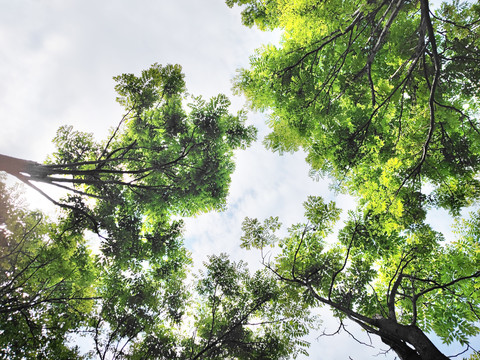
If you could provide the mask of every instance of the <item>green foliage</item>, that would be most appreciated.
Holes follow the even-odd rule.
[[[271,217],[265,220],[263,225],[256,219],[251,219],[247,217],[242,224],[242,230],[244,234],[241,239],[242,243],[241,247],[248,249],[254,248],[261,249],[267,246],[272,246],[278,239],[273,233],[281,227],[281,225],[278,221],[278,217]]]
[[[277,255],[273,261],[264,262],[265,266],[272,271],[283,284],[292,304],[302,303],[314,308],[323,304],[331,306],[336,316],[342,321],[346,316],[378,335],[387,338],[393,336],[375,322],[378,317],[393,320],[401,326],[417,327],[425,333],[435,332],[446,344],[456,341],[467,346],[470,337],[480,334],[478,319],[480,308],[479,286],[480,272],[479,213],[472,214],[471,219],[458,224],[458,240],[446,243],[441,235],[424,224],[402,231],[386,230],[381,219],[362,217],[353,212],[340,233],[336,242],[327,241],[326,237],[331,231],[339,214],[333,203],[326,205],[321,198],[310,197],[304,204],[307,222],[293,225],[288,230],[288,235],[281,239],[276,239]],[[264,245],[264,238],[271,238],[276,228],[261,227],[256,219],[247,219],[244,225],[244,243]],[[252,231],[251,224],[256,224],[255,228],[263,231]]]
[[[93,133],[88,133],[80,132],[73,129],[73,126],[65,126],[60,127],[57,131],[56,135],[53,140],[53,142],[56,146],[57,149],[54,155],[48,160],[51,162],[55,161],[61,164],[75,163],[84,160],[94,160],[94,154],[100,150],[98,145],[93,140]]]
[[[18,200],[18,194],[13,190],[7,189],[4,183],[0,181],[0,348],[0,357],[10,359],[39,358],[73,359],[78,357],[78,350],[67,346],[71,333],[85,325],[97,295],[93,284],[98,272],[84,239],[62,223],[54,224],[47,220],[41,213],[27,210]]]
[[[143,70],[140,77],[137,77],[133,74],[124,74],[113,78],[117,83],[115,89],[119,95],[116,100],[127,109],[133,109],[137,113],[141,113],[145,110],[150,109],[155,105],[165,98],[175,97],[186,91],[184,76],[180,65],[168,65],[164,67],[155,64],[147,70]]]
[[[195,326],[196,336],[187,342],[187,348],[192,348],[192,359],[223,359],[227,358],[242,359],[283,359],[290,355],[295,357],[299,353],[305,353],[304,347],[308,344],[299,339],[308,332],[308,325],[313,325],[314,319],[303,306],[292,306],[285,302],[283,290],[271,275],[264,270],[250,275],[244,263],[232,263],[224,253],[218,256],[211,256],[206,264],[206,272],[203,278],[199,280],[197,287],[199,297],[195,314]]]
[[[78,359],[84,358],[139,359],[282,359],[305,352],[308,343],[300,339],[316,322],[304,304],[291,305],[283,287],[266,271],[258,271],[251,275],[244,263],[234,263],[225,255],[211,256],[203,272],[193,282],[187,279],[191,258],[183,245],[181,221],[170,222],[164,217],[141,219],[129,212],[116,214],[100,253],[94,255],[88,250],[78,218],[70,216],[59,219],[56,224],[46,220],[40,212],[32,212],[26,209],[15,192],[8,190],[0,181],[0,328],[1,358],[17,359],[32,358]],[[80,336],[88,338],[94,344],[85,355],[74,345]],[[270,228],[279,228],[273,222]]]
[[[327,204],[324,201],[321,197],[309,196],[307,200],[304,204],[305,210],[305,215],[310,224],[315,228],[315,231],[319,231],[319,229],[322,229],[322,236],[326,236],[328,232],[325,231],[332,227],[339,219],[339,217],[341,212],[340,208],[336,208],[334,201]]]
[[[274,151],[297,151],[300,147],[307,152],[307,160],[315,172],[331,176],[341,183],[344,189],[360,196],[362,202],[375,213],[391,213],[391,227],[398,221],[405,225],[422,221],[429,206],[441,206],[457,214],[462,207],[469,205],[477,198],[480,186],[476,175],[479,170],[480,125],[478,120],[480,75],[478,68],[480,7],[474,2],[444,4],[435,13],[429,12],[428,1],[373,2],[365,0],[356,2],[303,0],[299,1],[226,1],[229,6],[236,4],[242,7],[244,20],[247,25],[255,24],[262,29],[278,28],[282,30],[282,40],[278,46],[265,46],[257,51],[251,59],[251,67],[240,71],[236,79],[236,88],[247,96],[253,109],[268,110],[271,133],[264,142]],[[428,196],[418,196],[425,184],[433,185],[434,191]]]
[[[11,205],[4,218],[14,224],[22,216],[21,226],[7,224],[1,228],[3,239],[13,239],[11,227],[15,227],[22,256],[8,253],[1,258],[5,279],[2,284],[5,297],[0,312],[6,314],[1,325],[4,355],[22,357],[141,359],[222,359],[229,356],[241,359],[278,359],[304,351],[306,343],[299,339],[313,321],[303,305],[290,307],[276,281],[262,271],[250,276],[243,264],[232,263],[224,256],[212,257],[205,273],[193,287],[187,276],[192,259],[182,243],[183,221],[174,220],[174,215],[189,215],[224,207],[231,174],[234,170],[233,150],[246,148],[256,137],[256,129],[245,125],[245,113],[228,114],[229,100],[222,94],[207,101],[195,97],[185,106],[187,94],[180,66],[154,65],[139,76],[126,74],[116,77],[118,100],[126,109],[126,114],[109,138],[99,144],[91,134],[79,132],[68,126],[61,127],[54,140],[57,149],[45,165],[28,162],[22,172],[29,174],[27,185],[37,180],[68,189],[70,193],[60,201],[53,201],[64,209],[56,225],[37,220],[36,216]],[[68,346],[68,334],[87,336],[95,345],[82,356],[77,348]],[[85,236],[94,231],[99,238],[96,254],[87,250]],[[23,302],[32,301],[18,310],[5,302],[22,299],[22,290],[33,295]],[[7,279],[14,268],[23,287],[13,288]],[[41,300],[42,291],[48,291],[45,300]],[[19,159],[7,158],[17,163],[26,164]]]
[[[156,348],[153,339],[176,339],[178,334],[173,330],[181,320],[186,296],[185,281],[190,258],[181,238],[183,223],[172,219],[172,215],[191,215],[210,210],[224,208],[231,174],[234,170],[233,150],[246,148],[256,138],[256,128],[245,125],[246,118],[243,112],[233,115],[228,113],[229,101],[223,94],[206,101],[196,96],[185,106],[187,96],[183,73],[179,65],[154,65],[139,75],[127,74],[115,77],[118,102],[125,107],[126,113],[109,138],[100,143],[95,142],[92,135],[76,131],[67,126],[60,128],[54,140],[58,150],[50,157],[48,164],[32,169],[32,179],[69,189],[71,193],[60,204],[65,210],[65,221],[80,234],[85,230],[92,230],[99,235],[101,253],[96,262],[101,270],[96,285],[100,297],[88,326],[96,342],[96,355],[102,357],[109,353],[116,357]],[[146,333],[151,335],[144,340],[151,343],[147,350],[140,344]],[[161,346],[167,353],[172,351]]]
[[[242,12],[242,21],[244,25],[251,27],[254,25],[258,26],[262,30],[268,29],[272,29],[276,26],[278,26],[276,16],[272,16],[272,14],[276,15],[277,6],[277,2],[274,0],[226,0],[226,4],[231,8],[235,5],[242,6],[246,6]]]
[[[107,291],[110,297],[99,314],[92,319],[96,343],[102,350],[97,355],[112,353],[115,358],[148,359],[283,359],[292,354],[305,353],[306,343],[298,339],[306,333],[309,326],[313,326],[314,318],[309,316],[307,308],[300,306],[290,306],[274,278],[263,270],[250,275],[244,263],[234,263],[223,254],[218,256],[211,256],[204,270],[190,293],[177,287],[183,280],[178,278],[164,279],[164,283],[157,283],[152,286],[147,285],[141,275],[131,274],[122,274],[112,269],[109,280],[113,282],[104,289],[116,288],[116,292]],[[182,302],[181,306],[174,304],[173,309],[183,309],[184,313],[179,316],[172,316],[164,302],[173,300]],[[110,330],[100,327],[102,321],[108,321]]]
[[[467,358],[464,358],[464,360],[476,360],[480,359],[480,353],[478,352],[474,353],[469,357]]]
[[[30,185],[36,180],[70,190],[70,194],[57,204],[67,210],[56,224],[14,202],[14,197],[0,182],[0,333],[1,355],[10,358],[82,358],[77,348],[67,346],[69,334],[86,334],[95,342],[87,357],[121,359],[280,359],[304,353],[308,344],[300,339],[317,323],[308,310],[326,303],[341,321],[348,317],[389,344],[410,342],[414,349],[422,347],[401,333],[405,328],[419,335],[434,331],[444,342],[468,344],[468,338],[479,333],[480,291],[479,212],[458,225],[459,240],[448,243],[424,221],[428,207],[444,207],[455,215],[478,198],[480,154],[478,66],[480,5],[453,1],[432,14],[427,0],[409,1],[226,0],[228,6],[241,5],[243,24],[265,30],[282,29],[281,45],[263,47],[251,58],[251,69],[240,71],[235,87],[246,95],[253,109],[268,110],[272,132],[264,142],[276,152],[305,150],[313,173],[334,177],[341,188],[359,197],[359,210],[351,213],[335,243],[329,240],[341,211],[318,196],[304,202],[306,222],[292,225],[283,239],[274,234],[282,226],[275,216],[262,222],[247,218],[243,224],[242,246],[248,249],[272,247],[276,255],[271,263],[263,259],[266,270],[250,274],[243,263],[232,263],[226,255],[212,256],[193,286],[188,286],[189,255],[183,245],[182,223],[173,217],[224,208],[234,164],[232,151],[245,148],[256,138],[256,129],[245,125],[245,113],[228,114],[229,101],[223,94],[206,101],[199,97],[188,98],[180,65],[154,65],[137,76],[130,73],[115,77],[118,100],[127,113],[103,143],[66,125],[55,136],[56,151],[44,165],[8,158],[18,164],[11,173]],[[100,237],[99,255],[90,254],[84,238],[89,229]],[[425,184],[435,189],[425,194]]]
[[[96,355],[101,357],[108,354],[114,358],[137,357],[146,351],[151,352],[151,347],[162,349],[162,354],[174,352],[174,340],[170,348],[165,349],[166,344],[159,343],[155,344],[153,340],[164,341],[168,339],[175,339],[175,328],[180,326],[185,305],[185,301],[188,294],[185,288],[185,277],[189,259],[185,254],[184,247],[177,249],[177,255],[171,250],[169,258],[160,265],[148,265],[144,263],[137,268],[132,267],[128,270],[122,270],[115,265],[105,268],[98,285],[103,300],[98,303],[98,310],[91,316],[88,327],[95,341]]]
[[[256,128],[244,125],[246,115],[242,112],[235,116],[228,113],[229,101],[223,94],[206,101],[199,97],[193,98],[188,111],[183,107],[187,94],[180,65],[161,66],[156,64],[137,77],[131,73],[115,77],[119,103],[126,107],[126,114],[116,129],[112,130],[111,137],[102,143],[95,143],[92,134],[81,133],[68,126],[60,128],[54,140],[58,150],[50,157],[48,165],[32,170],[31,181],[41,181],[62,187],[73,185],[72,191],[83,198],[88,197],[95,198],[111,204],[110,213],[118,212],[118,204],[126,202],[137,208],[129,210],[144,213],[166,212],[188,215],[213,209],[220,209],[224,206],[231,174],[234,169],[233,150],[246,147],[256,138]],[[72,198],[65,206],[79,210],[83,207]],[[107,207],[100,202],[103,213]],[[77,197],[84,205],[86,200]]]
[[[192,215],[206,211],[224,208],[231,175],[234,169],[233,154],[234,149],[245,149],[256,137],[256,129],[252,126],[245,126],[246,117],[244,111],[234,115],[228,113],[229,101],[223,94],[206,101],[199,97],[193,97],[187,109],[185,102],[188,96],[181,67],[177,65],[162,66],[155,64],[137,76],[128,73],[115,77],[119,103],[125,107],[126,114],[104,142],[96,142],[91,134],[76,131],[70,126],[62,126],[53,140],[57,148],[44,165],[8,157],[1,160],[13,165],[4,166],[5,170],[39,191],[49,199],[66,210],[65,216],[74,227],[107,234],[101,246],[105,256],[128,262],[127,258],[146,259],[162,248],[162,241],[180,230],[180,224],[169,219],[173,215]],[[54,200],[35,186],[33,182],[43,182],[68,190],[70,195],[60,201]]]
[[[228,1],[227,6],[241,6],[243,24],[266,30],[279,29],[282,33],[280,44],[261,47],[251,58],[250,68],[240,70],[235,80],[235,89],[247,97],[251,108],[266,112],[271,133],[265,139],[266,146],[279,153],[305,150],[312,175],[329,177],[335,181],[334,187],[357,197],[359,202],[356,212],[352,212],[335,242],[325,240],[338,216],[334,207],[317,198],[310,198],[306,205],[306,223],[291,226],[286,237],[279,239],[273,232],[277,229],[254,219],[245,219],[243,246],[261,248],[266,245],[274,246],[279,253],[275,260],[265,264],[283,282],[289,286],[292,304],[301,301],[313,306],[324,304],[331,306],[339,319],[350,318],[369,332],[378,335],[403,358],[414,349],[421,358],[438,359],[443,355],[430,346],[425,334],[434,331],[446,344],[456,341],[466,345],[470,337],[478,333],[479,293],[478,215],[460,225],[458,241],[444,242],[443,236],[425,223],[427,211],[434,207],[444,208],[457,217],[462,209],[475,203],[479,196],[480,145],[479,98],[479,32],[480,6],[474,2],[451,1],[432,11],[428,0],[413,1],[320,1],[312,0]],[[416,331],[415,340],[405,335],[409,331]],[[429,347],[431,354],[422,353]]]

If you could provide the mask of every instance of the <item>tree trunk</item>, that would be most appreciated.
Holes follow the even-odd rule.
[[[47,177],[51,172],[42,164],[38,163],[34,161],[26,160],[5,155],[0,154],[0,171],[4,171],[13,176],[14,176],[23,182],[29,184],[27,185],[33,186],[29,181],[37,181],[46,182]]]
[[[4,155],[0,154],[0,171],[4,171],[22,180],[22,174],[27,173],[29,168],[34,164],[36,164],[35,162],[17,158]]]
[[[404,342],[402,341],[393,341],[389,339],[382,337],[382,341],[386,344],[398,355],[401,360],[422,360],[422,359],[418,353]]]
[[[381,318],[379,319],[375,319],[374,324],[377,327],[383,342],[392,347],[392,348],[402,360],[448,360],[448,357],[441,353],[438,349],[423,332],[422,330],[415,326],[410,326],[399,324],[396,320]],[[412,346],[411,348],[408,344]]]

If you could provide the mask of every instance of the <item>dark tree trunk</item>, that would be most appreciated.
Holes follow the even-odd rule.
[[[410,326],[399,324],[396,320],[381,318],[374,320],[374,326],[378,327],[378,332],[381,337],[383,342],[390,346],[398,355],[403,360],[448,360],[448,357],[443,354],[418,327],[410,325]]]
[[[449,360],[431,341],[423,331],[414,325],[405,325],[398,323],[393,312],[392,318],[385,318],[377,314],[372,318],[357,313],[341,304],[322,297],[307,283],[300,280],[292,280],[307,286],[314,296],[321,302],[347,315],[350,319],[358,324],[367,331],[380,337],[383,342],[391,347],[397,354],[401,360]]]
[[[23,181],[25,177],[23,174],[28,172],[29,168],[36,164],[35,162],[17,158],[4,155],[0,154],[0,171],[4,171],[22,180]]]
[[[415,350],[402,341],[393,341],[387,338],[382,338],[382,341],[389,346],[390,346],[393,351],[398,355],[401,360],[422,360],[422,359]]]

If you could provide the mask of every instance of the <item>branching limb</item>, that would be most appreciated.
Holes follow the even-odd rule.
[[[397,295],[398,289],[401,283],[403,278],[405,277],[404,272],[405,268],[413,261],[413,257],[409,258],[409,255],[415,250],[413,249],[409,251],[403,256],[398,265],[394,275],[390,280],[387,292],[388,296],[387,307],[388,305],[388,315],[389,319],[396,320],[395,305],[395,299]]]
[[[124,121],[125,121],[136,106],[135,100],[131,108],[124,115],[117,126],[112,135],[106,144],[102,152],[98,158],[97,160],[101,160],[103,156],[107,153],[108,149],[109,146],[116,136],[120,128]]]
[[[439,289],[447,289],[456,284],[462,281],[463,281],[476,278],[480,278],[480,271],[478,271],[468,276],[465,276],[457,278],[447,283],[443,284],[439,283],[436,281],[432,279],[424,279],[416,277],[412,275],[403,275],[407,278],[408,278],[426,283],[430,283],[435,285],[426,289],[425,289],[417,294],[416,295],[418,298],[426,294]]]
[[[306,234],[308,229],[308,225],[305,225],[305,226],[295,252],[293,262],[292,269],[291,274],[292,272],[292,278],[295,279],[296,279],[296,275],[295,273],[297,258],[301,247],[304,241],[304,238]]]
[[[334,285],[336,278],[345,268],[348,262],[349,256],[355,237],[358,228],[358,224],[357,223],[353,232],[347,249],[347,253],[345,257],[344,262],[341,268],[339,269],[333,274],[328,294],[328,299],[332,300],[331,299],[331,296]]]
[[[322,39],[320,45],[314,49],[305,53],[305,54],[293,64],[283,69],[282,69],[281,73],[285,73],[291,70],[299,65],[308,57],[313,54],[315,54],[322,50],[324,47],[330,44],[340,37],[352,31],[355,27],[363,18],[363,12],[358,11],[353,21],[343,30],[337,30],[331,33]],[[278,72],[277,75],[281,75]]]

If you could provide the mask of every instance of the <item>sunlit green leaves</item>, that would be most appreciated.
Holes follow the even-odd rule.
[[[53,142],[56,146],[56,152],[50,157],[48,162],[51,164],[65,164],[79,162],[79,161],[94,160],[99,154],[99,145],[94,142],[93,138],[93,134],[73,130],[73,126],[61,126],[58,130]]]
[[[84,239],[65,222],[53,224],[39,212],[29,211],[15,200],[17,195],[0,182],[0,330],[0,356],[6,358],[43,358],[78,359],[78,350],[68,346],[69,334],[86,324],[97,294],[94,284],[98,270]]]
[[[115,77],[119,103],[125,107],[126,114],[103,142],[96,142],[91,134],[76,131],[70,126],[61,127],[54,140],[57,149],[46,165],[32,163],[26,171],[30,180],[48,183],[69,191],[69,195],[55,203],[63,208],[59,223],[48,228],[39,215],[28,214],[20,227],[3,215],[2,220],[10,222],[0,232],[7,244],[14,227],[20,245],[12,245],[15,250],[0,259],[1,271],[19,273],[17,281],[25,281],[32,289],[16,288],[14,283],[3,282],[6,297],[12,297],[12,305],[5,299],[3,310],[13,306],[18,292],[32,295],[20,302],[28,304],[14,314],[22,324],[20,333],[15,326],[10,326],[8,336],[4,329],[5,344],[12,344],[19,339],[18,334],[33,333],[25,341],[25,357],[35,354],[32,344],[43,341],[47,347],[55,343],[36,339],[49,336],[56,341],[53,356],[45,350],[44,356],[58,359],[65,350],[65,358],[76,358],[76,350],[66,347],[65,334],[69,331],[89,334],[96,347],[90,352],[91,356],[118,358],[147,356],[188,357],[181,344],[191,341],[182,332],[187,297],[193,295],[186,289],[187,273],[192,260],[182,240],[183,222],[172,218],[224,208],[234,164],[234,150],[247,148],[256,137],[256,128],[247,125],[244,111],[234,115],[229,113],[230,100],[222,94],[207,100],[187,95],[182,68],[178,65],[154,65],[139,75],[125,74]],[[242,288],[228,295],[240,297],[246,303],[259,294],[244,283],[238,283]],[[225,314],[225,322],[233,322],[241,313],[241,309],[233,308]],[[92,237],[91,230],[97,238],[90,240],[96,250],[95,256],[87,249],[85,236]],[[231,278],[225,277],[226,292],[239,276],[235,270]],[[213,275],[218,279],[227,274],[221,271]],[[171,348],[154,343],[164,340]],[[51,302],[50,296],[66,295]],[[9,314],[2,321],[13,320]]]
[[[267,219],[264,224],[255,219],[245,219],[243,240],[253,247],[261,248],[267,244],[274,246],[275,259],[263,258],[264,263],[283,285],[285,292],[285,301],[310,307],[329,304],[338,318],[365,316],[373,319],[378,316],[393,319],[401,325],[417,326],[425,332],[435,332],[446,344],[455,341],[466,344],[471,336],[478,334],[480,330],[477,325],[480,302],[478,292],[480,288],[478,226],[478,214],[459,225],[459,240],[445,244],[443,236],[428,225],[420,223],[408,229],[392,229],[388,227],[388,215],[349,212],[349,218],[338,234],[338,241],[326,240],[339,215],[339,211],[332,202],[328,204],[318,197],[311,197],[304,203],[306,223],[295,224],[288,229],[288,235],[282,238],[272,235],[278,224],[278,218]],[[270,230],[267,225],[274,226]]]
[[[188,346],[192,348],[191,353],[191,359],[223,359],[227,358],[244,359],[279,359],[289,355],[294,355],[305,352],[306,343],[300,339],[308,330],[308,325],[312,325],[314,320],[310,316],[306,308],[301,305],[293,306],[285,300],[285,295],[271,274],[264,270],[255,272],[251,276],[244,263],[235,263],[229,260],[225,253],[218,256],[211,256],[206,264],[206,271],[198,284],[199,303],[195,313],[196,336]]]
[[[261,249],[265,247],[271,246],[278,240],[274,233],[276,230],[280,229],[281,225],[278,220],[278,217],[271,217],[265,220],[262,225],[257,219],[253,219],[246,217],[243,222],[242,225],[243,236],[241,238],[242,244],[241,246],[247,249],[254,248]]]
[[[251,57],[251,68],[241,70],[236,80],[236,88],[245,95],[253,108],[267,111],[272,132],[266,139],[267,146],[278,152],[298,150],[301,146],[308,154],[307,159],[315,172],[330,175],[342,184],[343,189],[359,195],[374,213],[391,213],[391,231],[413,220],[405,210],[406,206],[417,206],[412,210],[420,215],[429,205],[445,207],[455,213],[474,199],[479,187],[474,178],[479,167],[478,156],[479,133],[478,110],[478,96],[474,96],[479,79],[475,57],[478,52],[478,5],[458,2],[443,5],[436,14],[430,14],[441,66],[440,80],[436,89],[432,89],[435,59],[431,49],[433,40],[429,38],[418,2],[386,3],[330,1],[306,1],[271,1],[260,4],[254,1],[229,2],[241,6],[249,25],[255,23],[262,29],[273,27],[281,29],[283,38],[278,46],[264,46]],[[429,198],[410,200],[410,192],[419,192],[423,181],[431,182],[437,189]],[[468,191],[460,192],[456,183],[468,184]],[[434,91],[434,107],[430,106],[431,91]]]
[[[309,196],[306,202],[303,203],[305,210],[305,216],[312,226],[317,230],[321,232],[324,237],[328,234],[328,230],[332,228],[335,223],[339,220],[341,209],[337,208],[332,200],[328,204],[320,197]]]
[[[133,74],[123,74],[113,78],[117,83],[115,89],[120,96],[116,100],[129,110],[133,107],[137,113],[150,108],[155,105],[160,103],[164,99],[184,92],[186,88],[181,66],[177,65],[167,65],[164,67],[158,64],[154,64],[148,69],[142,71],[141,76],[138,77]]]

